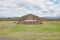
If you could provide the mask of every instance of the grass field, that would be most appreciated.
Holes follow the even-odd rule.
[[[37,25],[25,25],[15,24],[17,25],[7,27],[1,30],[0,29],[0,34],[1,36],[5,36],[13,38],[19,38],[23,40],[60,40],[60,21],[43,21],[43,24]],[[1,25],[1,21],[0,23]],[[3,21],[2,23],[4,23]]]
[[[13,21],[0,21],[0,26],[2,24],[11,23]]]

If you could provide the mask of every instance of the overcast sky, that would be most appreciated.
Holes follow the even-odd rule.
[[[0,16],[22,16],[26,14],[31,14],[29,13],[34,14],[40,16],[60,16],[60,0],[0,0]]]

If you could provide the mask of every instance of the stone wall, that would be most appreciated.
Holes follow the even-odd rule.
[[[20,24],[42,24],[42,21],[40,17],[30,14],[23,16],[18,20],[19,25]],[[37,20],[35,21],[24,21],[26,20]]]

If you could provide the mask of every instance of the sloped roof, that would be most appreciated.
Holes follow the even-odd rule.
[[[33,14],[28,14],[21,17],[31,16],[30,17],[32,16],[35,17],[39,17],[40,19],[40,17]]]
[[[34,20],[41,20],[41,18],[40,17],[33,14],[28,14],[23,16],[19,19],[21,20],[24,19],[29,20],[27,19],[31,20],[33,19]]]

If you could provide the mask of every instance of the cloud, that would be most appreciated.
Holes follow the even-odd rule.
[[[52,3],[57,4],[59,3],[59,0],[50,0]]]
[[[60,0],[0,0],[0,14],[2,14],[4,16],[20,16],[30,13],[35,14],[39,16],[55,16],[60,15]]]

